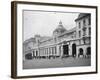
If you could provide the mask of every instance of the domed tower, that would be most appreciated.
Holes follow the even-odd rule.
[[[65,32],[66,30],[63,26],[62,22],[60,21],[57,28],[53,31],[53,36],[55,36],[60,35],[60,34]]]
[[[36,41],[36,43],[39,43],[39,41],[41,37],[40,35],[36,34],[34,37]]]

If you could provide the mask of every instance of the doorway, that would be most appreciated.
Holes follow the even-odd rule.
[[[72,56],[75,57],[76,55],[76,44],[74,44],[76,43],[72,44]]]
[[[25,59],[32,59],[32,53],[29,53],[25,55]]]
[[[88,47],[87,50],[87,55],[91,55],[91,47]]]
[[[69,49],[68,45],[63,45],[63,54],[64,56],[68,56],[69,54]]]

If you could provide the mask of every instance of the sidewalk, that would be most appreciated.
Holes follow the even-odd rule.
[[[83,66],[90,66],[91,64],[91,59],[89,58],[75,58],[69,57],[67,58],[62,58],[64,59],[59,58],[55,59],[39,59],[27,60],[23,62],[23,68],[26,69],[35,69],[38,68],[36,69],[41,68],[51,68],[64,67],[73,67],[78,66],[76,67]]]

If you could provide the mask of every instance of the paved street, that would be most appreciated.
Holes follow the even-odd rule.
[[[52,59],[37,59],[27,60],[23,62],[23,69],[30,69],[43,68],[50,68],[63,67],[69,67],[82,66],[90,66],[91,64],[91,59],[89,58],[76,58],[68,57],[70,58],[66,58],[60,59],[62,58]]]

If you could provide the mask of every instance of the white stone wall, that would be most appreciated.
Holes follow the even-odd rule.
[[[76,22],[76,30],[77,36],[76,34],[77,38],[82,38],[83,36],[83,29],[84,25],[83,24],[83,20],[85,20],[86,24],[85,28],[86,26],[86,34],[85,32],[86,36],[89,36],[89,27],[92,27],[87,23],[89,23],[88,20],[90,16],[86,16],[88,17],[85,17],[77,21]],[[79,37],[79,31],[81,31],[81,37]],[[80,23],[80,29],[79,26],[79,21]]]
[[[77,57],[79,53],[79,49],[82,48],[83,50],[83,54],[86,55],[87,49],[87,48],[92,46],[89,45],[79,45],[81,46],[77,46]]]
[[[55,41],[55,37],[52,37],[51,39],[43,41],[39,43],[40,42],[36,42],[36,44],[32,43],[34,42],[29,42],[29,43],[25,45],[24,50],[24,52],[25,50],[24,55],[28,53],[33,53],[33,49],[35,51],[34,55],[36,56],[36,50],[38,53],[37,57],[38,56],[52,56],[50,55],[59,56],[63,56],[63,45],[68,45],[69,53],[70,57],[72,54],[72,45],[75,44],[76,46],[76,55],[77,57],[79,53],[79,49],[82,48],[84,52],[84,55],[86,55],[86,51],[87,47],[91,46],[90,45],[90,41],[89,38],[86,39],[86,43],[85,45],[82,39],[84,35],[83,34],[83,26],[84,28],[83,24],[83,20],[85,19],[86,25],[85,24],[86,30],[85,37],[87,37],[91,36],[89,34],[89,27],[91,27],[88,23],[89,16],[88,16],[86,17],[85,17],[81,19],[76,21],[76,31],[74,31],[68,34],[67,33],[61,36],[57,36],[59,37],[56,36],[56,40]],[[81,31],[81,35],[79,38],[79,31]],[[81,25],[80,24],[80,29],[79,26],[79,21]],[[65,41],[67,43],[62,43]],[[36,40],[39,39],[38,37]]]

